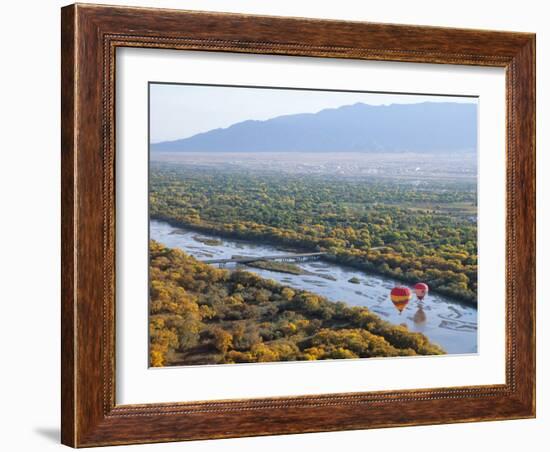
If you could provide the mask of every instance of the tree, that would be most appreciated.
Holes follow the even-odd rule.
[[[212,328],[213,339],[213,343],[216,349],[224,355],[232,344],[232,335],[228,332],[218,327]]]

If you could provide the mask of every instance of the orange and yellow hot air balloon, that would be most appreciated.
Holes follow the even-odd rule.
[[[423,300],[426,295],[428,294],[429,288],[427,284],[423,283],[418,283],[414,286],[414,290],[416,295],[419,300]]]
[[[409,302],[411,298],[411,293],[410,289],[406,287],[402,287],[398,286],[393,288],[390,293],[390,296],[393,303],[397,310],[401,313],[405,308]]]

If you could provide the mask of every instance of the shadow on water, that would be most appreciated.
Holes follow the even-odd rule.
[[[425,324],[427,320],[427,316],[424,310],[423,304],[419,302],[418,307],[418,308],[415,314],[414,315],[413,320],[416,325],[421,325]]]

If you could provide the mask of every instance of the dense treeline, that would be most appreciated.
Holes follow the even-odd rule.
[[[310,250],[328,251],[332,260],[365,270],[376,272],[409,282],[425,281],[436,291],[473,303],[477,303],[477,254],[476,185],[463,182],[433,182],[415,185],[395,182],[357,180],[282,174],[258,174],[192,168],[176,165],[154,164],[151,171],[150,211],[152,217],[200,230],[251,240],[260,240]]]
[[[180,250],[169,249],[151,240],[150,247],[150,365],[155,366],[251,362],[311,360],[440,354],[444,353],[440,347],[429,342],[423,334],[410,332],[405,326],[395,326],[381,319],[366,308],[350,307],[343,303],[335,303],[312,293],[287,287],[245,271],[227,271],[201,263]]]

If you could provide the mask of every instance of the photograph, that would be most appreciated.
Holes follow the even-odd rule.
[[[23,45],[13,46],[17,70],[5,71],[15,106],[6,109],[22,124],[6,134],[8,214],[6,264],[20,276],[7,277],[8,320],[21,318],[15,310],[36,299],[31,334],[22,334],[21,322],[8,321],[8,359],[8,410],[25,420],[10,430],[9,446],[30,450],[115,446],[166,447],[215,448],[228,443],[233,450],[363,450],[364,446],[425,451],[446,448],[462,451],[491,437],[501,452],[536,444],[547,424],[540,416],[538,337],[545,314],[537,311],[537,264],[545,255],[537,244],[538,225],[536,162],[536,152],[538,120],[537,84],[550,79],[544,59],[537,58],[548,27],[533,0],[508,10],[495,2],[450,10],[424,5],[347,2],[316,7],[293,1],[205,5],[123,0],[120,7],[91,2],[36,9],[37,14],[10,14],[36,22],[42,38],[23,33]],[[57,307],[47,302],[47,287],[56,294]],[[29,285],[29,255],[36,270]],[[49,255],[39,259],[40,246],[51,248]],[[36,72],[45,61],[56,70]],[[20,96],[36,100],[30,110]],[[21,171],[9,162],[20,158]],[[36,351],[31,360],[21,350]],[[51,156],[58,142],[59,159]]]
[[[244,86],[149,82],[149,305],[149,367],[157,367],[328,360],[477,354],[478,350],[477,282],[478,274],[478,97],[443,94],[329,90],[288,87]]]

